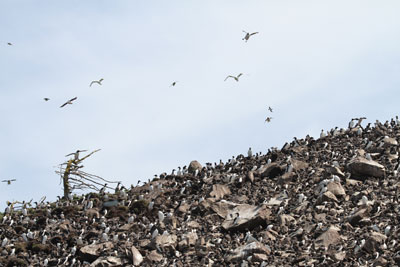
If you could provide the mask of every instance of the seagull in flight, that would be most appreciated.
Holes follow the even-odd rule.
[[[97,81],[95,80],[90,83],[90,87],[95,83],[100,84],[98,85],[102,85],[102,83],[101,82],[105,79],[102,78]]]
[[[61,108],[69,104],[74,104],[72,102],[76,100],[78,98],[76,97],[75,97],[71,99],[66,102],[62,105],[59,107]]]
[[[246,34],[242,40],[245,40],[247,42],[252,35],[258,34],[258,32],[256,32],[250,33],[243,30],[244,34],[245,32]]]
[[[170,86],[171,88],[171,86],[175,86],[176,85],[178,81],[174,81]]]
[[[239,77],[243,75],[243,73],[240,73],[236,76],[229,75],[225,78],[224,82],[225,81],[229,78],[233,78],[237,83],[239,81]]]
[[[273,110],[269,105],[268,110],[271,112],[273,112]]]
[[[270,121],[271,123],[272,117],[267,117],[265,120],[265,122],[269,123]]]
[[[1,182],[5,182],[9,185],[12,184],[10,183],[16,181],[16,179],[11,179],[9,180],[4,180]]]
[[[49,101],[51,99],[46,97],[42,99],[46,100],[44,101]]]

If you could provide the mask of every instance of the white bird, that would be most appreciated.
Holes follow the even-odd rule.
[[[102,85],[102,83],[101,82],[105,79],[102,78],[97,81],[95,80],[90,83],[90,87],[95,83],[100,84],[98,85]]]
[[[77,248],[76,250],[76,246],[73,246],[71,250],[71,255],[75,255]]]
[[[118,240],[118,234],[115,234],[113,237],[113,242],[117,242]]]
[[[27,242],[28,242],[28,239],[26,234],[24,233],[21,235],[24,241]]]
[[[44,235],[42,238],[42,244],[45,244],[48,238],[47,235]]]
[[[305,200],[305,196],[302,192],[301,194],[299,194],[298,198],[298,202],[301,203]]]
[[[11,251],[10,256],[15,256],[15,249],[14,247]]]
[[[251,146],[248,151],[248,157],[251,158],[253,154],[251,148]]]
[[[365,158],[370,161],[372,161],[372,157],[371,157],[370,153],[366,153]]]
[[[158,216],[160,224],[162,221],[163,223],[163,221],[165,217],[162,211],[158,211]]]
[[[243,30],[244,34],[245,32],[246,34],[243,38],[242,40],[245,40],[247,42],[251,36],[252,36],[259,33],[260,32],[256,32],[250,33]]]
[[[108,242],[108,235],[106,233],[102,233],[101,240],[106,242],[107,240]]]
[[[5,247],[7,245],[8,241],[7,237],[5,237],[2,242],[1,245],[1,247]]]
[[[229,78],[231,78],[235,80],[237,83],[239,80],[240,76],[244,75],[242,74],[244,73],[239,73],[237,76],[229,75],[226,77],[224,81],[225,81]]]
[[[77,240],[77,245],[79,245],[79,246],[83,245],[83,241],[81,236],[79,236]]]
[[[391,226],[389,225],[385,228],[384,232],[386,236],[388,236],[390,232],[391,228]]]
[[[105,229],[105,233],[108,234],[110,230],[110,227],[106,227]]]
[[[154,203],[155,202],[151,201],[148,206],[148,209],[151,210],[153,209]]]
[[[320,137],[321,138],[327,137],[326,136],[326,135],[323,130],[321,130]]]
[[[152,239],[156,238],[158,236],[159,232],[157,228],[153,231],[152,235]]]
[[[47,266],[49,261],[47,258],[46,258],[43,263],[43,266]]]
[[[130,216],[128,219],[128,224],[129,224],[133,223],[134,219],[134,216]]]

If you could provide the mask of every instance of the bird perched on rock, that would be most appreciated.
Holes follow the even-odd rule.
[[[229,78],[233,78],[237,83],[239,81],[239,77],[243,75],[243,73],[239,73],[237,76],[229,75],[226,77],[224,81],[225,81]]]
[[[2,182],[6,182],[8,185],[12,184],[10,183],[16,181],[16,179],[11,179],[9,180],[2,180]]]
[[[102,81],[104,80],[102,77],[101,79],[92,81],[90,84],[90,88],[94,83],[100,84],[98,85],[102,85]]]
[[[76,97],[75,97],[71,99],[66,102],[62,105],[59,107],[61,108],[69,104],[74,104],[72,102],[76,100],[78,98]]]
[[[256,35],[254,34],[258,34],[258,32],[256,32],[250,33],[243,30],[244,34],[245,32],[246,34],[243,38],[242,40],[245,40],[247,42],[251,36]]]

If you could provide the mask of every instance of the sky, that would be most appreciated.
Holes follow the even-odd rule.
[[[269,147],[280,147],[295,137],[302,138],[309,134],[317,138],[321,130],[347,126],[351,118],[365,116],[368,122],[389,120],[399,114],[398,102],[400,79],[400,30],[399,1],[288,1],[284,0],[158,1],[65,1],[1,0],[0,6],[0,180],[17,179],[10,185],[0,182],[0,208],[4,209],[6,201],[38,199],[45,196],[52,201],[63,194],[59,176],[55,172],[58,166],[69,158],[64,156],[79,149],[100,150],[85,161],[83,170],[109,180],[120,181],[126,186],[145,180],[196,160],[200,163],[226,161],[233,156],[247,153],[248,148],[265,153]],[[224,80],[226,76],[243,73],[238,83],[232,79]],[[245,43],[243,31],[258,32]],[[79,97],[70,105],[60,109],[61,104],[74,97]],[[90,82],[104,77],[102,84],[89,87]],[[274,119],[269,123],[263,122],[268,115]],[[176,80],[176,86],[170,86]]]

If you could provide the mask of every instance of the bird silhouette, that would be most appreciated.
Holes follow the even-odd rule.
[[[250,33],[243,30],[243,32],[247,33],[246,34],[242,40],[245,40],[247,42],[252,35],[258,34],[258,32],[256,32]]]
[[[171,88],[171,86],[175,86],[176,85],[178,81],[174,81],[170,86]]]
[[[10,179],[8,180],[4,180],[1,182],[5,182],[9,185],[12,184],[10,183],[16,181],[16,179]]]
[[[102,77],[101,79],[97,80],[99,81],[95,80],[90,83],[90,87],[95,83],[100,84],[98,85],[102,85],[102,83],[100,83],[104,80]]]
[[[271,123],[272,117],[267,117],[265,120],[265,122],[269,123],[270,121]]]
[[[9,42],[7,43],[9,46],[14,45],[12,43]]]
[[[42,98],[46,101],[49,101],[50,99],[46,97],[47,98]]]
[[[243,75],[243,73],[241,73],[236,76],[229,75],[225,78],[224,82],[225,81],[229,78],[234,78],[232,79],[236,80],[237,83],[239,81],[239,77]]]
[[[271,112],[273,112],[273,109],[270,107],[268,107],[268,110]]]
[[[69,104],[74,104],[72,102],[76,100],[78,98],[76,97],[75,97],[71,99],[66,102],[62,105],[59,107],[61,108]]]

